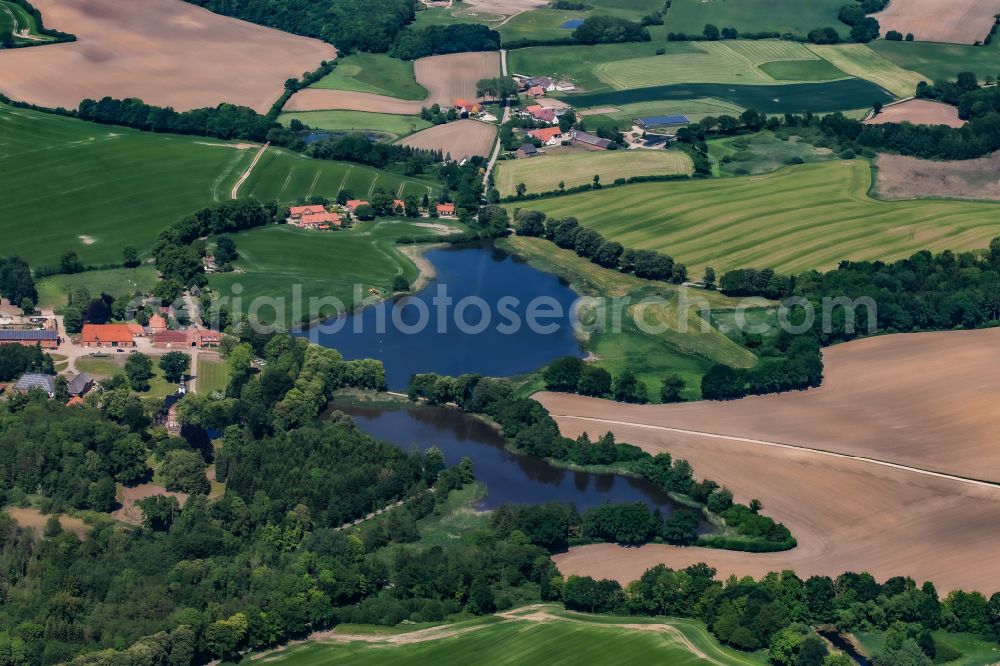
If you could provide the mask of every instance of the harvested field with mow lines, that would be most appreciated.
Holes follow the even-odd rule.
[[[838,161],[792,166],[767,175],[700,181],[638,184],[529,202],[528,207],[559,217],[571,216],[628,247],[658,249],[686,264],[691,275],[700,275],[706,266],[711,266],[720,274],[733,268],[770,266],[782,273],[834,268],[840,260],[891,259],[904,257],[919,250],[968,250],[984,248],[1000,233],[1000,208],[996,204],[958,201],[880,201],[867,195],[872,183],[872,170],[866,160]]]
[[[893,0],[887,8],[873,16],[878,19],[883,34],[890,30],[895,30],[903,34],[912,33],[917,41],[942,42],[969,44],[984,40],[993,26],[995,15],[1000,14],[1000,0],[951,0],[944,2],[937,0]]]
[[[451,105],[456,98],[475,99],[478,79],[500,76],[500,65],[499,54],[495,52],[474,52],[433,56],[419,59],[413,64],[416,81],[428,91],[427,98],[421,101],[404,100],[368,92],[314,88],[304,89],[293,95],[285,107],[285,111],[350,110],[409,115],[418,114],[423,107],[437,103],[443,106]]]
[[[913,95],[919,82],[928,77],[900,67],[863,44],[839,44],[837,45],[807,45],[808,49],[847,74],[873,82],[897,96],[903,98]]]
[[[658,562],[677,567],[704,560],[722,575],[761,575],[767,571],[794,569],[801,577],[865,570],[880,579],[897,574],[934,582],[942,592],[957,588],[990,590],[1000,575],[1000,560],[993,556],[1000,546],[1000,484],[1000,458],[992,436],[1000,426],[1000,414],[992,407],[1000,397],[1000,384],[994,371],[1000,361],[1000,329],[887,335],[825,349],[827,379],[821,389],[751,398],[729,403],[709,402],[664,406],[631,406],[578,396],[545,393],[535,396],[552,412],[564,434],[573,438],[585,431],[596,437],[611,429],[619,440],[635,444],[652,453],[666,451],[691,463],[699,477],[711,478],[732,489],[738,501],[761,498],[767,514],[788,525],[800,545],[783,553],[753,554],[653,545],[627,549],[611,545],[584,546],[554,557],[563,573],[631,580]]]
[[[878,155],[877,190],[879,198],[892,200],[934,197],[1000,201],[1000,151],[989,157],[971,160],[955,161],[924,160],[912,157],[884,154]]]
[[[431,150],[441,150],[444,154],[458,160],[464,157],[477,155],[484,156],[489,155],[495,141],[497,130],[495,125],[473,120],[465,119],[430,128],[411,135],[400,141],[402,145]]]
[[[864,122],[868,124],[878,124],[908,122],[915,124],[938,125],[946,125],[950,127],[962,127],[967,123],[959,117],[957,107],[939,102],[921,99],[913,99],[884,107],[880,113],[872,118]]]
[[[76,35],[79,41],[42,48],[0,51],[0,91],[12,98],[44,106],[76,108],[81,100],[109,95],[117,98],[138,97],[151,104],[184,110],[227,102],[266,112],[283,91],[284,80],[315,68],[321,61],[336,58],[336,50],[329,44],[218,15],[180,0],[134,0],[124,3],[113,0],[32,0],[48,25]]]

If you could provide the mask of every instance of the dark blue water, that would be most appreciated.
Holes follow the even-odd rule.
[[[574,502],[579,509],[596,506],[607,502],[620,503],[642,501],[652,506],[659,506],[664,516],[678,506],[662,491],[647,481],[613,474],[598,474],[561,469],[538,457],[510,452],[504,448],[504,438],[491,426],[479,419],[456,410],[438,407],[418,407],[410,409],[389,409],[335,405],[331,407],[352,415],[358,426],[373,437],[396,444],[407,451],[414,447],[423,451],[435,445],[442,450],[447,466],[456,465],[464,455],[473,461],[475,478],[487,485],[488,493],[479,508],[490,509],[502,504],[539,504],[551,501]]]
[[[433,249],[424,256],[435,266],[436,278],[418,294],[370,306],[337,320],[330,320],[304,334],[323,346],[337,349],[346,359],[375,358],[384,362],[390,389],[406,389],[412,374],[430,372],[448,375],[477,373],[488,376],[509,376],[535,371],[557,357],[567,355],[583,356],[571,324],[572,308],[577,298],[566,282],[488,244]],[[335,323],[340,325],[338,332],[329,332]]]
[[[584,23],[584,19],[569,19],[560,25],[560,29],[572,30],[577,28]]]

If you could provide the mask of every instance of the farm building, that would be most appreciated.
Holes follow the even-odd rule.
[[[146,333],[146,329],[141,325],[133,322],[134,323],[128,323],[127,325],[134,337],[145,337]]]
[[[546,91],[540,86],[533,86],[527,89],[527,93],[529,96],[536,97],[543,97]]]
[[[658,127],[662,127],[681,126],[689,124],[689,120],[685,115],[678,114],[674,115],[663,115],[638,118],[634,121],[636,125],[643,129]]]
[[[53,349],[58,347],[59,341],[57,331],[48,330],[2,329],[0,332],[0,345],[20,344],[24,346],[40,346],[46,349]]]
[[[308,215],[321,214],[326,212],[325,206],[320,205],[306,205],[302,206],[294,206],[290,208],[289,218],[293,223],[301,220],[304,216]]]
[[[558,127],[551,127],[542,129],[532,130],[528,132],[529,136],[540,141],[545,145],[550,146],[558,145],[562,141],[563,137],[562,130]]]
[[[535,119],[542,122],[553,123],[557,122],[557,115],[555,109],[545,108],[539,105],[536,105],[525,108],[526,113]]]
[[[307,229],[328,229],[333,226],[340,227],[342,222],[341,216],[338,213],[325,212],[321,213],[304,214],[296,224],[300,228]]]
[[[34,389],[39,389],[47,393],[50,398],[54,397],[55,393],[55,381],[52,376],[38,373],[24,373],[17,381],[13,387],[13,390],[21,392],[27,392]]]
[[[538,149],[531,143],[522,145],[516,152],[517,159],[523,159],[537,156],[539,153]]]
[[[454,107],[459,114],[478,114],[481,108],[479,103],[474,101],[470,101],[460,98],[454,100]]]
[[[541,77],[529,78],[526,82],[529,88],[538,87],[547,92],[550,91],[554,91],[556,87],[555,83],[548,77]]]
[[[571,133],[570,137],[572,141],[578,143],[591,147],[599,149],[606,149],[610,146],[611,141],[583,131],[573,130]]]
[[[439,216],[446,217],[451,217],[455,216],[455,203],[440,203],[436,205],[436,210]]]
[[[148,326],[150,333],[154,334],[160,332],[167,330],[167,320],[160,314],[155,314],[150,317]]]
[[[185,330],[163,331],[152,336],[152,347],[159,348],[174,349],[187,347],[194,348],[217,347],[221,342],[221,333],[209,329],[192,328]]]
[[[67,388],[70,396],[79,397],[84,395],[93,388],[95,382],[93,377],[87,373],[81,373],[74,376],[68,383]]]
[[[355,210],[359,207],[363,205],[369,205],[369,202],[364,200],[356,200],[352,199],[347,201],[344,207],[347,212],[353,214]]]
[[[134,347],[135,343],[133,335],[128,325],[124,324],[85,324],[82,331],[81,344],[85,347]]]
[[[221,342],[221,333],[217,331],[209,329],[203,329],[199,328],[190,330],[193,346],[201,348],[210,347],[217,347]]]

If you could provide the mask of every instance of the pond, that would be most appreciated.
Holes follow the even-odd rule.
[[[562,23],[559,27],[566,30],[573,30],[579,27],[584,23],[584,19],[569,19]]]
[[[599,474],[567,470],[556,467],[540,458],[507,450],[502,436],[488,424],[478,418],[453,409],[438,407],[391,408],[351,406],[334,404],[330,407],[344,412],[353,417],[360,428],[375,438],[397,444],[405,450],[415,447],[422,451],[436,445],[441,450],[448,466],[456,465],[463,456],[472,459],[475,477],[487,486],[488,493],[478,508],[489,509],[505,503],[540,504],[551,501],[574,502],[579,510],[608,502],[617,503],[641,501],[660,508],[665,516],[678,506],[666,493],[647,481],[613,474]]]
[[[373,305],[337,319],[331,319],[303,334],[323,346],[337,349],[346,359],[375,358],[384,362],[390,389],[406,389],[413,374],[430,372],[448,375],[478,373],[487,376],[510,376],[535,371],[561,355],[583,356],[572,326],[572,309],[578,298],[566,282],[554,275],[537,270],[524,261],[487,243],[432,249],[423,255],[434,267],[437,276],[417,294]]]

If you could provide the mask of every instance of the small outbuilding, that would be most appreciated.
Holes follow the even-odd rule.
[[[526,143],[519,148],[516,152],[517,159],[523,159],[537,156],[539,153],[537,147],[530,143]]]
[[[35,389],[39,389],[43,391],[51,398],[55,396],[55,381],[52,376],[38,373],[26,373],[18,379],[13,388],[13,390],[21,392],[27,392]]]

